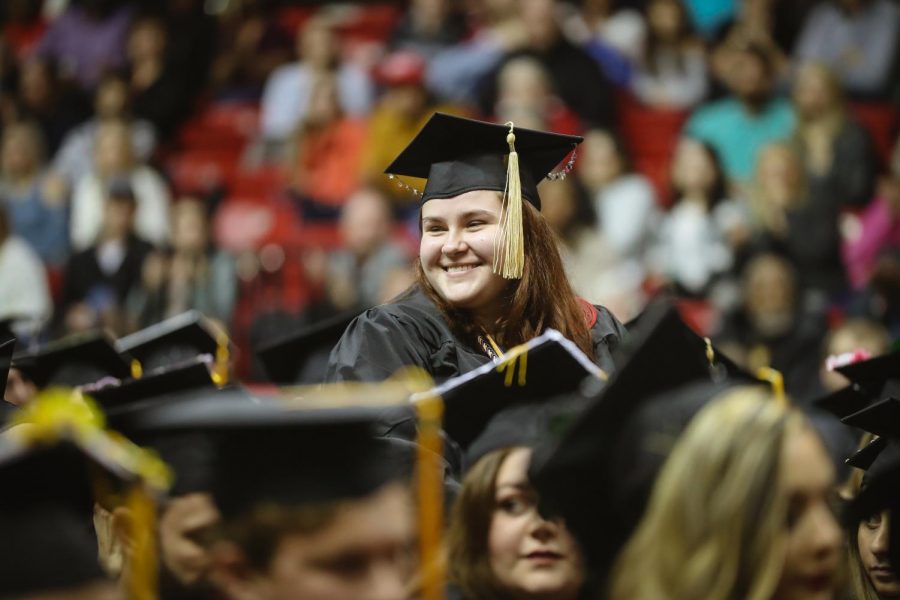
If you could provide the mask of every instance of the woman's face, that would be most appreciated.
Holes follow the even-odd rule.
[[[673,180],[682,193],[689,194],[708,193],[714,185],[716,177],[715,167],[708,153],[701,143],[691,139],[683,139],[678,144],[673,162]]]
[[[552,598],[563,600],[576,598],[584,582],[584,572],[579,550],[573,538],[560,522],[544,520],[537,512],[537,498],[527,479],[527,471],[531,456],[531,449],[519,448],[509,453],[498,471],[495,496],[496,504],[488,536],[489,559],[494,577],[511,598],[518,599]]]
[[[451,198],[430,200],[422,206],[422,239],[420,245],[420,258],[425,277],[440,296],[456,308],[471,310],[474,314],[490,317],[500,309],[497,300],[507,285],[505,280],[493,272],[494,242],[498,232],[501,207],[500,193],[494,191],[476,190]]]
[[[613,140],[606,132],[594,130],[586,133],[582,153],[582,159],[578,167],[578,176],[590,190],[594,191],[610,183],[622,174],[623,166],[621,158],[618,154]]]
[[[842,536],[828,500],[833,492],[834,474],[833,468],[817,435],[808,427],[799,434],[788,437],[783,450],[781,466],[788,502],[788,515],[784,567],[773,600],[831,600],[835,594]]]
[[[796,157],[789,149],[778,146],[773,146],[764,150],[760,159],[758,172],[759,184],[764,194],[773,204],[782,209],[787,209],[797,202],[800,188],[800,175]]]
[[[859,524],[857,538],[860,559],[867,575],[880,598],[900,598],[900,582],[895,577],[889,565],[888,547],[888,538],[890,527],[890,515],[887,510],[874,515]]]

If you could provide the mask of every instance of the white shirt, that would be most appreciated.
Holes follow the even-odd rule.
[[[645,177],[635,174],[623,176],[608,184],[600,191],[595,199],[595,207],[600,231],[603,237],[616,253],[623,258],[632,258],[641,256],[658,220],[658,212],[653,187]]]
[[[52,306],[45,268],[35,251],[21,238],[11,235],[0,245],[0,318],[14,317],[18,319],[44,322],[50,318]]]

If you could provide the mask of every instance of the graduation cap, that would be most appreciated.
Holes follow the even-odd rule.
[[[256,353],[267,375],[272,382],[280,384],[311,383],[321,383],[324,379],[330,352],[340,339],[352,320],[359,315],[357,311],[343,313],[295,332],[271,343],[261,346]]]
[[[540,201],[537,186],[584,138],[516,127],[511,123],[500,125],[436,112],[403,151],[384,171],[391,175],[408,176],[428,179],[420,198],[423,204],[431,199],[450,198],[473,190],[491,190],[504,193],[504,209],[498,241],[500,240],[493,270],[506,278],[520,278],[524,261],[522,219],[522,201],[526,200],[540,210]]]
[[[90,391],[90,395],[102,408],[108,414],[112,414],[149,399],[158,399],[181,394],[198,389],[212,389],[216,386],[211,375],[212,358],[204,355],[195,357],[168,367],[160,368],[144,374],[139,379],[129,379],[117,384],[110,385]]]
[[[131,358],[118,352],[112,342],[105,334],[95,332],[70,336],[50,344],[33,353],[16,355],[13,359],[13,366],[17,368],[40,389],[52,386],[78,387],[93,383],[107,377],[126,379],[132,375]]]
[[[220,380],[224,378],[223,368],[227,370],[228,350],[228,341],[224,334],[198,311],[188,311],[119,339],[116,344],[120,352],[126,353],[138,360],[145,372],[173,365],[196,357],[202,354],[209,354],[214,358],[216,365],[216,374]]]
[[[844,461],[851,466],[866,471],[869,469],[880,454],[885,448],[888,443],[887,438],[880,437],[876,437]]]
[[[895,351],[864,360],[836,367],[835,370],[843,375],[852,382],[864,385],[879,384],[891,378],[900,378],[900,349]]]
[[[532,446],[546,431],[549,423],[560,408],[556,401],[553,406],[547,405],[550,399],[571,392],[576,392],[584,378],[591,377],[599,381],[604,374],[573,343],[556,330],[549,330],[518,348],[511,350],[499,364],[489,363],[445,382],[432,391],[444,399],[443,428],[454,442],[465,452],[465,468],[471,467],[477,460],[493,450],[519,445]]]
[[[65,591],[108,580],[97,559],[98,549],[96,538],[81,516],[64,506],[48,505],[37,508],[23,508],[19,510],[0,512],[0,537],[4,541],[0,546],[0,579],[3,583],[3,595],[16,598],[51,592]]]
[[[393,453],[394,446],[378,439],[378,410],[363,408],[347,408],[300,410],[288,408],[278,403],[250,399],[246,395],[224,396],[218,395],[189,402],[169,403],[143,418],[145,428],[175,432],[204,432],[213,437],[215,450],[212,492],[224,520],[242,514],[261,503],[269,502],[287,505],[309,505],[365,496],[400,475]]]
[[[592,398],[559,439],[549,439],[535,450],[530,469],[530,479],[540,495],[543,510],[561,515],[578,538],[591,564],[603,571],[637,522],[657,471],[671,445],[690,420],[710,399],[739,382],[753,382],[753,378],[739,371],[731,373],[725,364],[718,361],[719,355],[684,323],[672,305],[656,305],[625,343],[616,359],[617,369],[605,385],[595,391]]]

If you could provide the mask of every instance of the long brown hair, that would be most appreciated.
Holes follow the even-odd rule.
[[[503,597],[503,592],[493,573],[489,559],[488,536],[495,508],[496,481],[500,468],[514,448],[505,448],[490,453],[481,458],[466,475],[459,495],[454,505],[450,520],[447,537],[447,544],[450,578],[461,590],[468,600],[493,600]]]
[[[505,304],[505,309],[492,334],[503,348],[509,348],[526,342],[549,328],[556,329],[573,342],[589,357],[593,357],[592,341],[583,310],[566,276],[554,234],[540,213],[531,204],[525,203],[523,214],[523,226],[525,237],[525,264],[522,279],[509,281],[500,301]],[[450,327],[460,338],[473,345],[481,332],[467,311],[454,307],[441,297],[426,278],[420,260],[416,261],[417,283],[444,315]]]

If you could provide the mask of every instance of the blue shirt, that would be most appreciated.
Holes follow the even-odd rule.
[[[795,117],[790,103],[783,99],[775,99],[770,101],[761,112],[755,114],[749,113],[741,102],[733,98],[728,98],[704,105],[694,112],[684,129],[687,135],[710,143],[718,153],[727,177],[744,183],[752,177],[759,152],[766,145],[789,138],[794,128]]]

